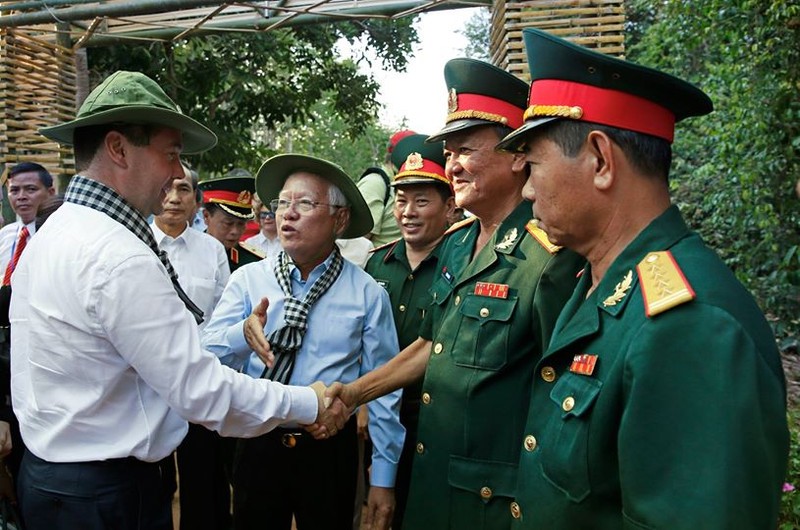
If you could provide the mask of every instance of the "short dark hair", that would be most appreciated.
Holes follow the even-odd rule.
[[[672,157],[671,147],[668,141],[658,137],[623,129],[586,122],[578,122],[567,120],[557,120],[544,126],[542,132],[545,137],[558,145],[564,155],[571,157],[576,156],[582,147],[588,134],[595,130],[605,133],[617,144],[635,167],[647,174],[657,176],[667,180]]]
[[[151,136],[162,126],[147,124],[132,124],[115,122],[115,123],[97,125],[77,128],[73,134],[74,140],[73,144],[76,161],[76,169],[81,172],[90,165],[107,134],[112,131],[118,132],[134,145],[142,147],[149,145]]]
[[[42,165],[32,162],[23,162],[14,166],[9,170],[8,179],[12,178],[18,174],[32,172],[36,173],[43,185],[47,188],[53,187],[53,177]]]

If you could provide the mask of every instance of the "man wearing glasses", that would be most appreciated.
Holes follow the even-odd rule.
[[[271,261],[278,253],[281,249],[280,242],[277,232],[277,226],[275,218],[275,213],[268,204],[259,203],[259,207],[257,211],[257,219],[260,229],[259,233],[245,240],[244,243],[250,246],[261,250],[265,255],[266,260]]]
[[[388,295],[368,274],[341,256],[335,239],[367,235],[373,224],[368,208],[354,183],[340,167],[324,160],[302,155],[279,155],[266,161],[257,175],[256,190],[275,213],[282,249],[273,261],[265,260],[239,268],[232,275],[204,335],[203,342],[225,364],[253,376],[279,381],[351,381],[389,361],[399,348]],[[337,435],[315,440],[300,428],[278,429],[271,435],[240,441],[234,465],[234,526],[237,530],[263,527],[290,530],[293,515],[299,528],[326,528],[348,530],[352,527],[358,461],[355,417]],[[400,390],[370,403],[370,430],[374,444],[368,517],[376,519],[374,528],[389,528],[394,505],[394,480],[405,431],[399,421]],[[260,316],[263,331],[258,338],[270,351],[262,359],[248,346],[242,324],[253,312]]]

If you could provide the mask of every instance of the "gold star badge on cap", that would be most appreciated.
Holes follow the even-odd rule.
[[[448,95],[448,112],[453,113],[458,109],[458,95],[455,88],[450,88]]]

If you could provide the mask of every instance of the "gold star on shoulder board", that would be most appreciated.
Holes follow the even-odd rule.
[[[606,307],[613,306],[620,302],[624,298],[631,286],[632,282],[632,270],[629,270],[621,282],[616,285],[613,293],[603,301],[603,306]]]

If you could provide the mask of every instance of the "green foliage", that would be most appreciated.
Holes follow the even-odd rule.
[[[233,167],[245,167],[254,172],[266,157],[275,152],[270,131],[291,124],[298,127],[309,126],[320,116],[319,103],[325,100],[326,112],[335,114],[339,120],[335,137],[329,137],[324,130],[315,131],[319,148],[329,142],[342,142],[340,136],[354,140],[374,129],[379,106],[376,98],[380,87],[371,76],[360,73],[356,61],[340,59],[335,52],[338,39],[361,42],[375,52],[384,65],[400,70],[404,69],[413,45],[418,39],[410,17],[396,21],[374,20],[306,26],[255,33],[243,33],[195,37],[178,43],[119,46],[89,50],[89,65],[96,82],[118,69],[139,70],[157,80],[181,107],[184,112],[210,127],[218,135],[219,143],[215,149],[192,158],[191,162],[205,174],[222,174]]]
[[[466,37],[468,42],[466,47],[462,50],[463,56],[486,61],[490,61],[491,10],[488,8],[478,8],[467,21],[463,30],[458,31]]]
[[[800,175],[800,101],[797,96],[800,85],[800,4],[783,0],[707,0],[650,2],[646,0],[629,1],[628,59],[671,72],[696,83],[712,97],[716,111],[709,116],[688,120],[677,129],[672,178],[675,199],[691,223],[720,254],[748,288],[754,293],[781,337],[797,335],[800,285],[800,204],[793,188]]]
[[[794,488],[789,491],[784,491],[782,497],[782,503],[779,518],[778,530],[795,530],[800,528],[800,412],[795,410],[790,413],[789,417],[791,440],[789,456],[789,467],[786,480],[787,484]]]

